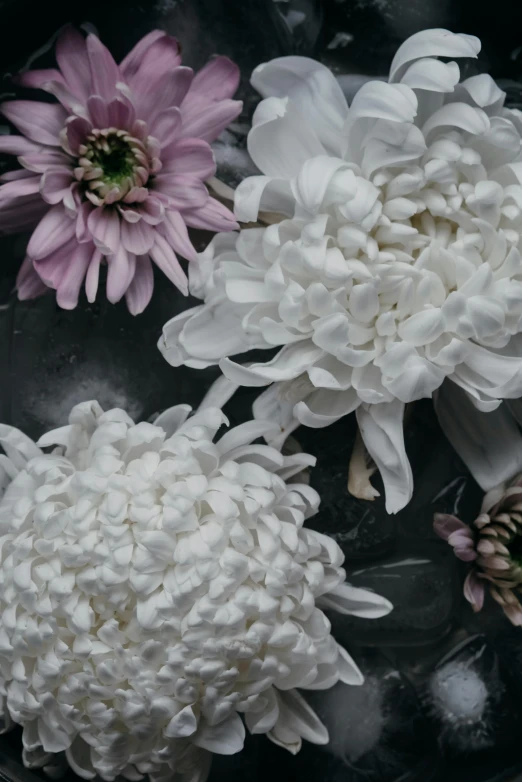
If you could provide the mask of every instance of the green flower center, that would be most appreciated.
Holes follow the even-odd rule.
[[[74,174],[83,185],[86,197],[97,205],[114,203],[121,200],[133,190],[144,186],[149,179],[151,159],[145,144],[125,131],[114,128],[102,130],[93,130],[79,149],[80,157]]]

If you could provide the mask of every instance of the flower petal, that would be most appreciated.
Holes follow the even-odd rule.
[[[239,229],[239,226],[230,210],[214,198],[209,197],[203,206],[183,211],[183,218],[186,224],[191,227],[214,232],[227,232]]]
[[[116,94],[116,86],[121,79],[120,71],[108,49],[104,45],[96,35],[92,34],[87,36],[86,44],[88,57],[90,66],[92,85],[92,93],[100,96],[109,102]]]
[[[136,256],[128,252],[121,243],[117,251],[108,259],[107,288],[107,297],[111,303],[117,303],[123,296],[131,283],[135,273],[136,263]]]
[[[328,743],[329,739],[328,732],[326,728],[309,705],[296,689],[293,689],[284,691],[276,690],[279,708],[279,715],[278,724],[284,724],[286,728],[312,743],[318,745],[323,745]]]
[[[73,94],[81,100],[86,100],[91,91],[91,73],[87,51],[87,46],[85,37],[71,26],[68,26],[58,38],[56,46],[56,58],[66,83]]]
[[[39,223],[34,231],[28,244],[27,251],[28,256],[35,260],[44,258],[62,246],[72,238],[75,234],[76,227],[75,220],[70,217],[64,209],[62,203],[51,207]]]
[[[224,755],[230,755],[241,751],[243,747],[245,735],[245,729],[242,721],[238,714],[236,712],[224,722],[222,722],[215,726],[211,726],[204,722],[201,728],[193,736],[191,740],[193,744],[209,751]]]
[[[345,615],[352,615],[367,618],[379,618],[388,614],[393,610],[393,605],[385,598],[371,591],[351,586],[349,583],[342,583],[326,594],[321,596],[317,602],[319,606],[330,610],[334,610]]]
[[[197,253],[190,239],[184,219],[180,213],[171,209],[167,209],[165,213],[165,218],[162,227],[165,237],[175,252],[190,261],[197,262]]]
[[[96,245],[102,253],[107,255],[114,254],[118,251],[120,244],[120,229],[121,223],[118,215],[114,210],[104,207],[97,207],[90,212],[87,219],[87,226]]]
[[[10,122],[23,134],[33,141],[52,146],[60,146],[60,133],[65,124],[66,112],[61,105],[25,100],[15,100],[1,104],[0,109]]]
[[[326,149],[336,155],[341,154],[342,134],[344,122],[348,113],[348,107],[342,90],[337,80],[329,68],[315,60],[297,56],[280,57],[259,66],[253,71],[251,82],[255,89],[265,98],[271,97],[284,98],[288,97],[304,117],[308,117],[308,122]]]
[[[204,100],[199,99],[195,102],[182,104],[183,122],[183,136],[188,137],[195,137],[210,142],[214,141],[219,135],[241,112],[243,106],[242,102],[229,99],[210,104]]]
[[[474,36],[462,34],[456,34],[444,29],[427,29],[414,34],[407,39],[397,50],[390,67],[390,82],[400,81],[406,65],[414,60],[426,57],[468,57],[473,58],[477,56],[481,48],[480,40]]]
[[[473,570],[467,575],[464,584],[463,589],[465,597],[472,606],[475,611],[480,611],[483,606],[485,594],[485,583],[479,579]]]
[[[445,382],[435,397],[435,409],[441,426],[449,441],[463,460],[477,482],[486,491],[522,472],[522,436],[516,422],[504,404],[496,410],[484,413],[477,409],[466,392],[451,382]]]
[[[34,268],[32,260],[27,256],[23,262],[16,279],[16,286],[19,300],[26,300],[35,298],[46,293],[49,289],[43,282]]]
[[[388,513],[396,513],[408,504],[413,492],[413,478],[410,464],[405,451],[403,425],[404,403],[394,400],[390,402],[372,405],[364,404],[358,408],[356,414],[362,438],[369,453],[379,469],[385,487],[386,497],[386,509]]]
[[[188,295],[188,282],[185,274],[174,252],[165,239],[156,232],[155,239],[155,243],[151,249],[150,254],[154,262],[184,295]]]
[[[240,72],[238,66],[226,56],[216,56],[207,63],[196,75],[192,84],[191,91],[203,95],[213,102],[231,98],[238,88],[240,79]]]
[[[128,308],[132,315],[136,315],[141,313],[147,306],[152,296],[154,283],[154,276],[151,262],[148,256],[137,257],[136,264],[136,270],[132,281],[125,295]]]

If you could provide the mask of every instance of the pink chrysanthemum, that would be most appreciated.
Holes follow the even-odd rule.
[[[68,309],[75,308],[83,281],[90,302],[97,294],[100,262],[107,262],[107,298],[115,303],[125,295],[131,313],[140,313],[149,302],[153,287],[152,260],[185,295],[188,283],[175,253],[191,261],[197,257],[188,235],[187,226],[215,231],[232,230],[237,226],[230,211],[210,197],[204,182],[216,171],[210,143],[240,113],[242,102],[231,100],[240,80],[237,66],[224,56],[213,59],[197,75],[182,65],[177,41],[162,31],[154,31],[143,38],[118,66],[95,34],[86,38],[69,27],[57,40],[56,55],[59,68],[25,72],[19,79],[24,86],[42,88],[60,101],[54,104],[24,100],[9,101],[0,107],[2,112],[24,136],[0,136],[0,151],[16,155],[24,169],[3,175],[0,190],[0,232],[34,229],[17,282],[19,298],[34,298],[49,287],[56,289],[58,305]]]

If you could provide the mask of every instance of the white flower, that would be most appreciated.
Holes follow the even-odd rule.
[[[251,443],[274,427],[256,420],[230,430],[215,445],[212,438],[227,420],[217,408],[207,408],[188,418],[190,407],[181,405],[163,413],[154,424],[134,422],[119,408],[104,413],[95,401],[74,407],[69,425],[43,436],[38,446],[58,445],[48,454],[17,430],[1,425],[0,487],[6,489],[0,504],[0,715],[23,726],[24,760],[29,766],[52,766],[52,753],[64,753],[73,770],[83,778],[113,780],[120,774],[133,782],[148,774],[155,779],[205,780],[212,753],[231,754],[242,749],[246,726],[252,733],[267,733],[272,740],[296,753],[303,738],[320,744],[328,741],[327,731],[295,688],[326,689],[338,680],[358,684],[362,677],[351,658],[330,635],[330,623],[319,606],[373,618],[389,612],[390,603],[377,595],[344,584],[343,553],[332,539],[303,527],[304,520],[315,513],[320,498],[310,487],[289,481],[315,459],[303,453],[285,457],[271,447]]]
[[[442,62],[436,57],[476,57],[481,45],[475,37],[435,29],[416,33],[399,48],[391,66],[389,82],[369,81],[359,88],[349,109],[337,81],[325,66],[303,57],[284,57],[256,68],[251,82],[265,98],[257,107],[248,141],[249,153],[264,175],[246,179],[236,191],[236,215],[240,221],[255,221],[260,209],[287,217],[265,229],[244,230],[239,236],[219,236],[201,257],[202,268],[192,267],[192,291],[205,303],[167,323],[160,346],[169,362],[199,367],[219,362],[229,380],[249,387],[276,384],[258,399],[257,414],[276,416],[290,429],[292,418],[311,427],[322,427],[355,410],[366,447],[380,469],[386,489],[388,510],[394,513],[410,501],[413,477],[405,451],[402,424],[405,403],[433,395],[447,377],[482,413],[497,409],[501,401],[522,395],[522,349],[514,336],[522,332],[522,197],[521,112],[504,108],[504,94],[487,74],[461,81],[457,62]],[[273,359],[244,367],[227,358],[252,348],[281,348]],[[492,485],[501,479],[498,474],[487,477]],[[517,458],[522,469],[522,440]]]

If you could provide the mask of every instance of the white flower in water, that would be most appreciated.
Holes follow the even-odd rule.
[[[382,472],[390,513],[401,509],[412,496],[412,472],[405,452],[402,422],[405,404],[434,394],[446,380],[482,413],[494,411],[503,399],[515,399],[522,394],[522,347],[516,337],[522,330],[522,159],[521,150],[522,112],[504,108],[504,94],[487,74],[460,81],[459,65],[435,58],[476,57],[481,45],[477,38],[437,29],[416,33],[399,48],[391,66],[389,82],[369,81],[359,88],[349,109],[338,83],[327,67],[304,57],[284,57],[256,68],[251,82],[265,98],[257,107],[248,141],[250,155],[264,175],[246,179],[236,191],[236,215],[240,221],[256,221],[260,210],[287,216],[279,223],[233,236],[218,236],[192,271],[192,291],[205,302],[166,324],[161,348],[170,363],[201,367],[220,362],[225,376],[238,385],[261,386],[275,383],[257,402],[256,413],[276,415],[289,428],[292,420],[320,428],[355,410],[365,445]],[[522,439],[515,433],[519,454],[506,456],[495,472],[475,444],[460,439],[464,409],[454,414],[441,402],[443,423],[448,423],[451,438],[483,485],[493,485],[522,468]],[[253,348],[281,348],[272,360],[243,367],[227,357]]]
[[[230,430],[214,445],[213,438],[226,420],[218,409],[208,408],[188,418],[190,407],[181,405],[163,413],[154,424],[134,422],[119,408],[104,413],[95,401],[74,407],[69,425],[41,437],[39,446],[58,446],[47,454],[15,428],[1,426],[0,489],[6,490],[0,504],[0,718],[23,725],[24,760],[28,766],[53,767],[53,753],[64,753],[73,770],[83,778],[112,780],[120,774],[133,782],[148,773],[154,779],[204,781],[213,752],[230,755],[242,749],[246,726],[253,733],[267,733],[274,742],[297,753],[303,739],[322,744],[329,739],[325,728],[295,688],[326,689],[339,680],[356,685],[363,680],[354,662],[330,635],[330,624],[320,607],[368,617],[384,616],[392,607],[385,598],[344,584],[343,553],[332,539],[303,527],[304,520],[315,513],[320,499],[311,487],[291,482],[292,477],[315,460],[304,453],[284,457],[275,448],[251,443],[274,427],[256,420]]]

